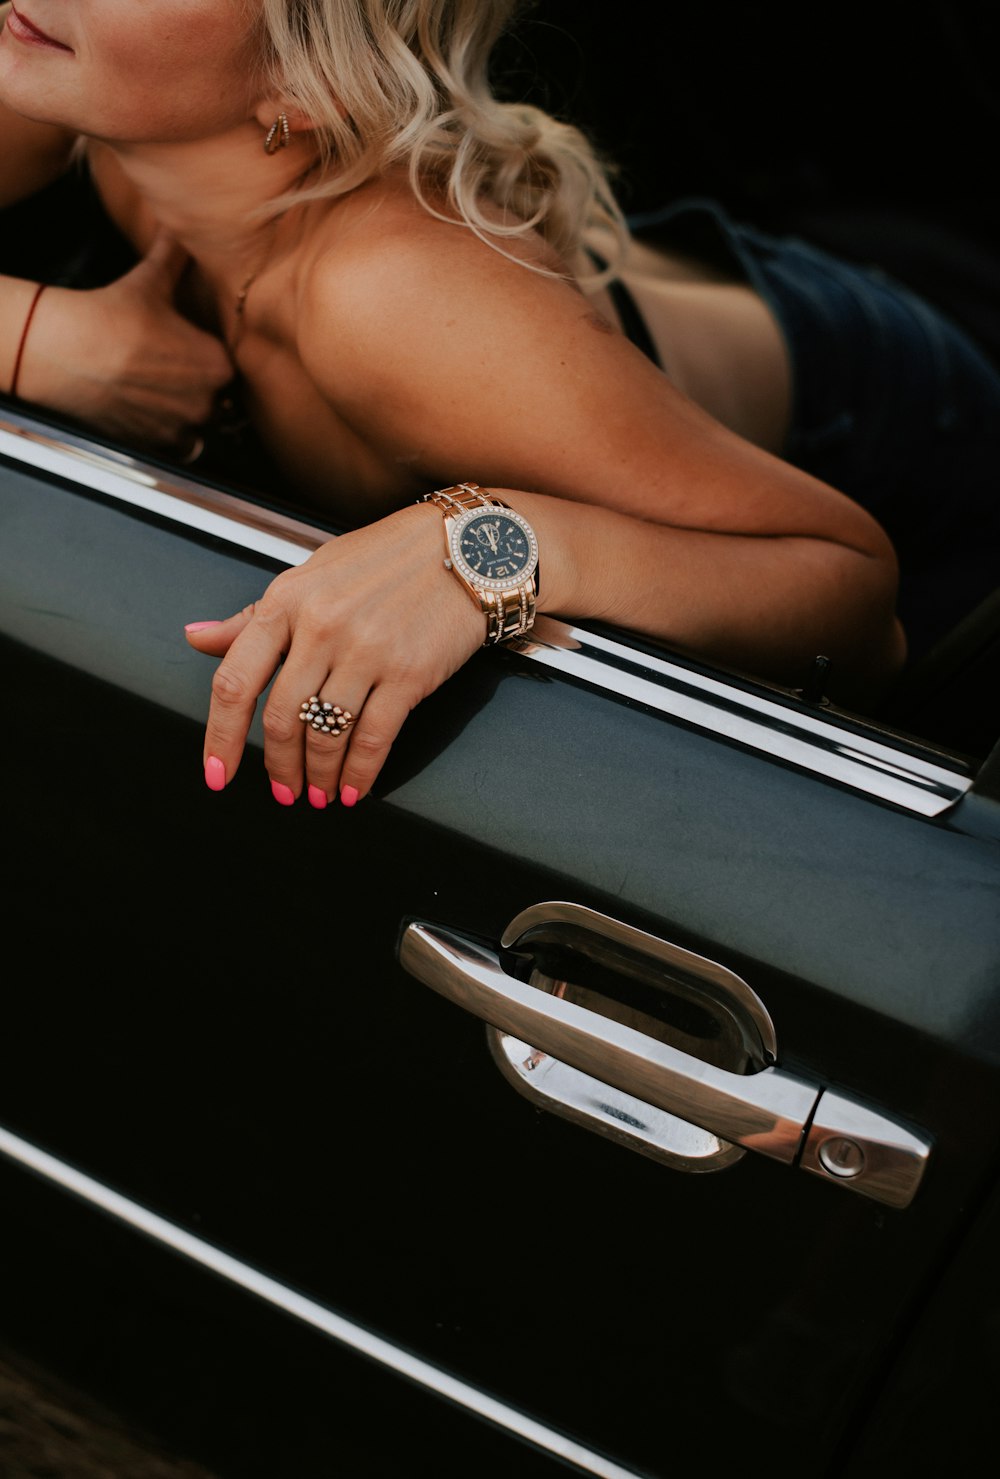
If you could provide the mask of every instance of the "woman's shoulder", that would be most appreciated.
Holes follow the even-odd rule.
[[[488,227],[499,222],[486,209],[482,228],[461,219],[443,198],[430,191],[420,199],[405,179],[391,178],[375,180],[333,203],[314,229],[311,251],[307,253],[306,292],[318,303],[351,297],[358,286],[368,284],[392,291],[408,292],[415,279],[428,288],[449,283],[456,271],[477,281],[519,280],[525,267],[540,269],[542,275],[560,278],[568,276],[565,266],[544,239],[534,230],[492,231]]]
[[[317,227],[309,250],[303,254],[298,320],[302,358],[318,353],[328,368],[331,333],[355,364],[380,358],[391,348],[404,357],[408,346],[424,354],[432,341],[442,349],[454,332],[473,334],[506,314],[549,313],[556,302],[576,314],[588,310],[575,282],[547,243],[536,233],[490,237],[455,217],[444,203],[431,199],[425,204],[398,183],[377,182],[336,203]]]

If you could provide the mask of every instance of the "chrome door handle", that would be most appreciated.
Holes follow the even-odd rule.
[[[729,1141],[789,1165],[793,1164],[895,1207],[910,1203],[922,1176],[929,1153],[928,1142],[872,1110],[772,1066],[745,1076],[725,1071],[609,1018],[522,982],[503,971],[497,954],[455,932],[415,921],[404,929],[398,954],[403,967],[429,987],[496,1028],[611,1086]]]

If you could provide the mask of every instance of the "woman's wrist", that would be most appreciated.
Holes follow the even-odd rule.
[[[20,375],[24,354],[36,309],[40,298],[46,287],[43,282],[37,285],[26,313],[19,340],[14,362],[9,390],[9,396],[16,398],[18,394]]]
[[[565,500],[523,490],[497,487],[486,489],[506,502],[530,523],[538,543],[538,565],[537,612],[542,614],[585,617],[586,592],[581,590],[578,578],[582,556],[573,554],[580,535],[587,532],[580,526],[587,523],[595,510],[570,503]]]
[[[24,361],[36,307],[45,285],[26,279],[0,277],[0,374],[0,386],[8,396],[17,396]]]

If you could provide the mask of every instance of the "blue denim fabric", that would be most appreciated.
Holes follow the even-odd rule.
[[[784,458],[861,503],[879,521],[895,545],[901,569],[899,613],[908,637],[911,663],[1000,585],[1000,374],[966,334],[946,316],[876,267],[853,266],[796,238],[771,236],[731,220],[715,201],[698,199],[681,201],[629,221],[634,231],[700,258],[751,284],[770,307],[787,344],[792,371],[792,414]]]

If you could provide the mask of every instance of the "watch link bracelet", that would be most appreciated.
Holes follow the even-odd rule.
[[[427,494],[419,501],[435,503],[443,514],[446,551],[444,566],[454,573],[486,617],[487,631],[484,647],[525,634],[534,622],[538,583],[538,549],[536,535],[528,521],[502,501],[482,491],[477,483],[463,483]]]

